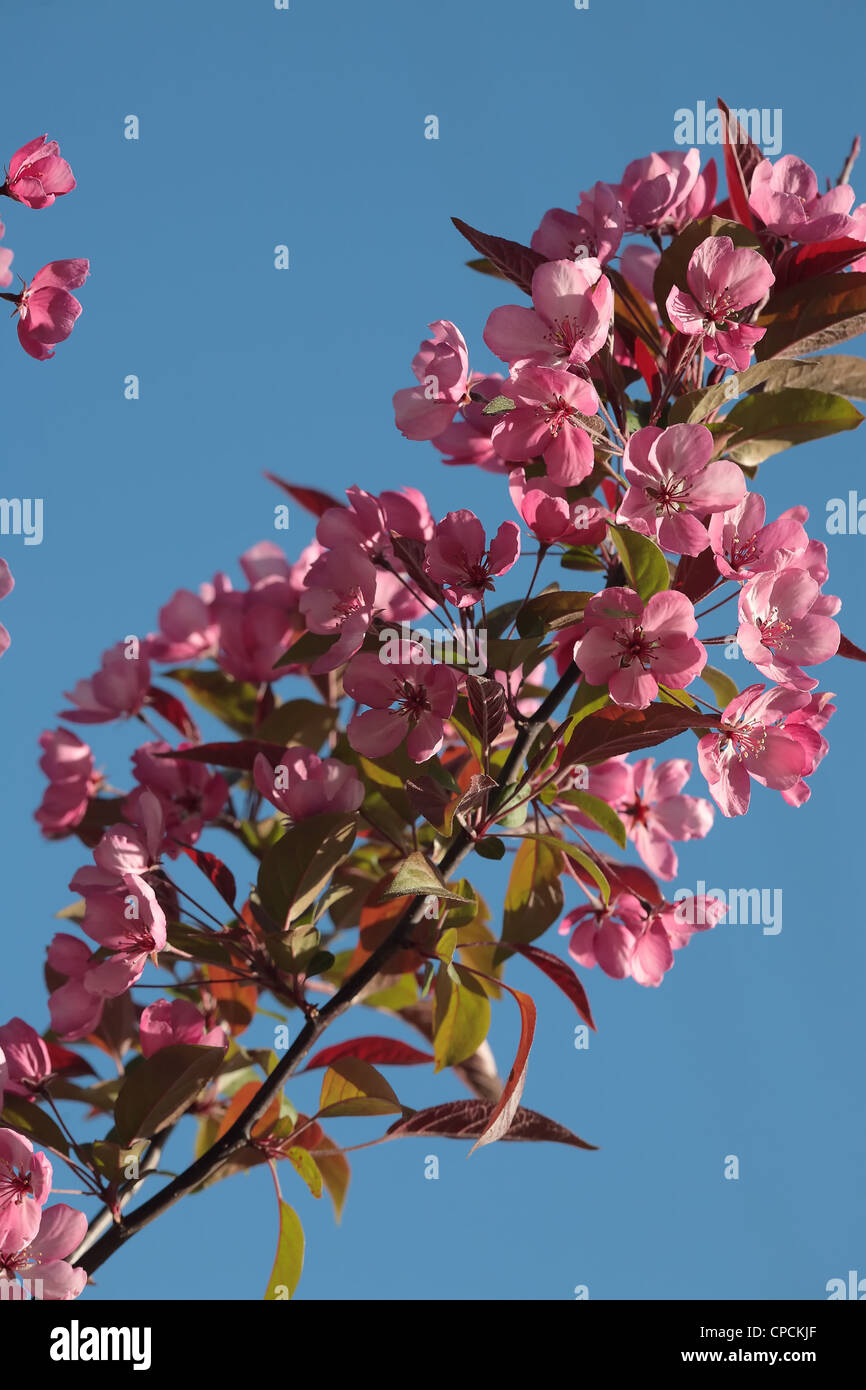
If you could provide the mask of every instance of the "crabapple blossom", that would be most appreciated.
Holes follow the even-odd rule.
[[[118,643],[103,654],[100,670],[91,678],[78,681],[71,692],[65,692],[67,698],[73,701],[76,708],[61,711],[62,718],[79,723],[106,723],[122,717],[129,717],[137,713],[145,703],[150,683],[150,665],[146,648],[128,643]]]
[[[334,550],[344,551],[351,546],[361,549],[372,562],[392,562],[393,549],[386,511],[378,498],[360,488],[354,486],[347,489],[348,505],[329,508],[320,517],[316,529],[316,537],[321,546]]]
[[[364,789],[355,769],[336,758],[321,759],[307,748],[294,747],[285,750],[275,768],[263,754],[257,755],[254,766],[254,781],[261,794],[294,823],[309,817],[325,813],[351,813],[359,808],[364,799]]]
[[[547,478],[527,479],[523,468],[514,468],[509,474],[509,491],[513,502],[525,523],[542,545],[561,544],[570,546],[595,545],[605,538],[610,512],[593,497],[569,503],[560,487]]]
[[[704,240],[691,255],[686,276],[689,293],[675,286],[669,292],[666,305],[668,314],[675,327],[685,335],[700,335],[706,357],[718,365],[742,371],[748,369],[754,345],[764,337],[766,330],[737,320],[735,314],[762,300],[775,281],[775,276],[763,256],[750,248],[735,248],[731,239],[725,236],[710,237]]]
[[[620,269],[623,276],[644,298],[652,311],[656,312],[654,293],[654,276],[661,257],[659,252],[652,247],[633,242],[623,252],[620,258]]]
[[[433,537],[427,542],[424,566],[426,573],[443,587],[446,597],[460,608],[468,607],[479,601],[487,591],[494,589],[493,577],[502,576],[512,568],[520,555],[520,531],[516,523],[509,521],[502,522],[488,549],[483,524],[470,510],[463,509],[449,513],[436,527]]]
[[[219,626],[213,617],[212,606],[215,593],[207,594],[208,586],[203,586],[198,595],[188,590],[177,590],[169,601],[160,609],[158,614],[159,632],[148,637],[148,650],[153,660],[160,662],[174,662],[216,656],[219,640]]]
[[[51,1205],[38,1207],[38,1225],[31,1237],[17,1246],[10,1236],[0,1241],[0,1301],[17,1299],[37,1288],[39,1297],[46,1301],[68,1301],[82,1294],[87,1282],[87,1272],[82,1268],[71,1265],[65,1257],[71,1255],[81,1243],[87,1231],[86,1215],[64,1203]]]
[[[4,559],[0,558],[0,601],[8,596],[14,588],[14,579],[7,563]],[[10,645],[10,636],[4,625],[0,622],[0,657],[4,654]]]
[[[792,806],[804,805],[811,795],[811,790],[805,781],[815,770],[829,750],[829,745],[821,732],[836,708],[830,701],[834,698],[831,692],[812,692],[807,704],[786,715],[781,722],[781,729],[800,743],[804,754],[804,765],[801,778],[794,786],[781,790],[782,799]]]
[[[165,826],[164,853],[176,858],[180,850],[177,841],[190,845],[198,840],[206,824],[219,816],[229,796],[229,787],[222,774],[212,772],[205,764],[171,757],[172,749],[164,740],[141,744],[132,755],[133,772],[138,782],[156,796],[160,804]],[[124,804],[124,814],[135,815],[139,808],[139,802],[134,793]],[[182,742],[176,751],[184,751],[194,745]]]
[[[745,478],[740,468],[730,461],[709,462],[715,448],[712,433],[704,425],[681,423],[662,429],[651,425],[639,430],[629,437],[624,456],[624,473],[630,485],[620,505],[616,519],[638,533],[655,538],[663,549],[685,555],[698,555],[710,544],[707,528],[699,518],[709,513],[727,511],[741,502],[746,492]]]
[[[397,427],[406,438],[413,440],[433,440],[450,425],[457,407],[466,397],[469,374],[468,352],[463,336],[453,323],[443,320],[429,324],[434,337],[423,341],[412,363],[412,370],[420,385],[396,391],[393,400]]]
[[[685,594],[675,591],[655,593],[645,605],[636,592],[626,587],[605,588],[587,602],[584,614],[584,632],[574,646],[574,660],[589,682],[595,685],[608,685],[613,702],[628,708],[644,708],[656,697],[660,683],[674,689],[684,689],[706,665],[706,649],[693,637],[697,627],[693,606]]]
[[[513,366],[523,364],[555,368],[587,363],[605,344],[613,313],[613,290],[596,259],[586,258],[576,263],[569,260],[550,261],[538,266],[532,277],[533,308],[511,305],[493,309],[484,331],[484,341],[494,354]]]
[[[8,174],[0,192],[32,209],[42,209],[51,206],[57,197],[66,194],[76,187],[76,182],[68,162],[60,157],[58,144],[44,136],[35,138],[16,151],[10,161]]]
[[[629,976],[635,940],[643,932],[646,916],[640,902],[633,894],[622,892],[613,895],[607,907],[595,908],[589,905],[580,906],[565,916],[558,929],[560,935],[571,933],[568,948],[569,954],[582,966],[589,968],[597,966],[611,978],[623,979]]]
[[[39,1228],[41,1210],[50,1195],[52,1179],[52,1166],[44,1153],[36,1152],[28,1139],[10,1129],[0,1129],[0,1249],[19,1249],[31,1241]]]
[[[70,731],[60,728],[52,731],[45,731],[40,735],[39,744],[43,752],[38,764],[50,781],[35,816],[45,836],[55,837],[68,833],[84,818],[90,797],[96,793],[102,781],[101,775],[95,773],[93,755],[89,746]]]
[[[831,611],[838,602],[834,597],[821,595],[819,585],[806,570],[791,566],[777,573],[769,572],[757,575],[740,591],[737,641],[745,656],[768,678],[801,690],[812,690],[818,683],[817,678],[806,676],[801,666],[823,662],[835,654],[839,647],[840,631],[837,623],[825,614],[829,597]]]
[[[582,194],[575,214],[560,208],[551,209],[545,214],[529,245],[549,260],[594,258],[603,266],[617,253],[622,237],[625,224],[625,214],[616,192],[609,184],[597,182],[593,189]]]
[[[66,978],[61,984],[52,989],[48,1001],[52,1029],[60,1037],[73,1041],[87,1037],[100,1023],[105,1001],[102,995],[92,992],[87,986],[86,979],[91,967],[98,963],[98,957],[86,943],[68,933],[56,933],[48,949],[46,962],[50,970]]]
[[[491,437],[497,417],[484,414],[485,405],[502,393],[504,379],[499,373],[484,377],[473,377],[469,384],[470,398],[460,407],[457,418],[431,442],[443,455],[442,462],[447,465],[462,466],[473,465],[490,472],[501,473],[505,471],[505,465],[492,448]]]
[[[114,997],[124,992],[140,978],[150,956],[154,956],[166,946],[166,918],[153,889],[144,879],[130,873],[117,877],[110,886],[98,877],[99,871],[80,870],[70,885],[82,893],[85,903],[85,912],[80,925],[86,934],[109,952],[108,958],[96,964],[88,963],[83,978],[84,987],[92,994]]]
[[[626,827],[626,832],[644,863],[659,878],[670,880],[676,875],[678,860],[672,842],[706,837],[712,827],[714,816],[713,808],[705,799],[682,794],[682,789],[691,775],[692,764],[684,758],[665,760],[656,769],[653,759],[644,759],[626,767],[630,785],[613,805]]]
[[[767,160],[760,162],[753,172],[748,206],[761,220],[769,231],[802,243],[818,242],[853,235],[853,224],[849,213],[855,197],[854,191],[848,183],[838,184],[823,195],[819,195],[817,176],[809,165],[795,155],[784,155],[774,164]]]
[[[423,646],[412,643],[410,647],[410,662],[385,664],[373,653],[360,653],[352,659],[343,677],[344,690],[351,699],[371,706],[370,710],[352,715],[347,731],[349,742],[353,749],[367,757],[374,758],[387,754],[406,738],[408,756],[415,762],[423,762],[438,753],[444,738],[444,724],[453,711],[460,681],[459,673],[450,666],[430,663]]]
[[[164,1047],[179,1044],[219,1047],[224,1048],[227,1044],[227,1037],[223,1028],[218,1025],[208,1030],[205,1020],[199,1010],[188,1000],[174,1000],[160,999],[144,1009],[140,1019],[140,1042],[143,1056],[148,1059]]]
[[[760,494],[749,492],[737,506],[711,517],[707,529],[719,572],[724,577],[742,583],[759,573],[784,567],[810,543],[802,524],[809,516],[804,507],[793,507],[784,512],[775,521],[765,524],[766,508],[764,499]]]
[[[39,271],[15,300],[18,312],[18,335],[21,345],[28,354],[38,360],[53,358],[55,346],[69,337],[82,309],[80,302],[69,292],[73,289],[80,288],[89,274],[89,261],[85,259],[73,259],[49,263]]]
[[[288,665],[278,665],[279,660],[299,634],[296,597],[287,581],[280,576],[273,575],[258,582],[246,591],[221,592],[214,601],[213,614],[219,626],[219,662],[223,670],[237,680],[261,683],[275,680],[288,669]]]
[[[5,1055],[6,1075],[3,1085],[8,1093],[31,1098],[53,1071],[50,1054],[44,1041],[34,1028],[16,1016],[0,1027],[0,1051]]]
[[[359,650],[372,621],[377,593],[377,572],[371,561],[358,547],[348,547],[327,551],[313,563],[306,577],[306,587],[300,599],[300,611],[310,632],[326,635],[335,635],[338,639],[323,656],[316,659],[311,668],[314,675],[336,669]]]
[[[433,535],[435,524],[426,499],[420,491],[412,487],[404,487],[400,491],[386,490],[379,495],[379,502],[384,511],[388,527],[393,534],[425,542]]]
[[[523,461],[542,454],[550,480],[562,486],[578,484],[592,472],[594,461],[593,441],[580,421],[579,414],[594,415],[598,408],[598,397],[592,384],[567,372],[535,367],[523,367],[503,387],[502,394],[515,402],[514,408],[505,412],[498,420],[492,435],[493,448],[506,461]]]
[[[698,744],[699,765],[714,800],[726,818],[741,815],[748,810],[751,778],[774,790],[788,791],[797,786],[806,772],[808,760],[800,740],[782,727],[784,718],[807,704],[810,698],[806,692],[788,687],[754,684],[741,691],[726,707],[722,714],[720,726],[702,737]]]
[[[704,177],[700,171],[700,153],[695,147],[686,151],[669,151],[651,154],[630,162],[615,190],[625,212],[625,231],[676,230],[684,221],[703,216],[711,205],[715,190],[715,165],[711,162]]]

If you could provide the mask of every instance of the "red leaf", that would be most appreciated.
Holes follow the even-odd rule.
[[[527,944],[513,944],[512,948],[539,968],[571,1001],[575,1006],[579,1015],[592,1029],[596,1030],[589,1003],[584,987],[571,966],[559,957],[535,946]]]
[[[231,742],[217,742],[206,744],[183,750],[174,750],[167,754],[159,754],[155,756],[211,764],[217,766],[248,771],[252,770],[256,756],[260,753],[265,756],[276,766],[284,751],[283,746],[260,740],[248,739]]]
[[[754,229],[755,223],[748,204],[749,191],[754,170],[764,157],[761,151],[752,141],[737,121],[731,117],[730,109],[720,98],[716,104],[726,118],[726,138],[724,146],[724,159],[730,203],[737,220],[750,229]]]
[[[348,1057],[374,1065],[412,1065],[435,1061],[433,1055],[410,1046],[400,1041],[380,1036],[368,1036],[333,1045],[318,1052],[308,1063],[304,1071],[327,1067],[337,1060]]]
[[[425,1136],[464,1139],[476,1138],[488,1129],[493,1111],[497,1108],[492,1103],[482,1100],[471,1099],[443,1104],[423,1109],[391,1126],[384,1137],[388,1139],[415,1136]],[[594,1151],[598,1146],[591,1145],[560,1124],[534,1111],[521,1107],[516,1111],[509,1129],[502,1136],[503,1140],[521,1142],[555,1142]]]
[[[503,1138],[508,1132],[518,1112],[527,1072],[529,1056],[535,1031],[536,1009],[534,1002],[530,996],[514,989],[501,980],[494,980],[479,970],[463,965],[470,973],[494,983],[511,994],[518,1004],[521,1017],[521,1033],[516,1055],[501,1095],[491,1110],[486,1122],[470,1152]]]
[[[317,517],[321,517],[325,511],[335,507],[340,508],[346,506],[341,501],[320,490],[289,483],[269,471],[265,471],[264,476],[270,481],[285,491],[294,501]]]
[[[503,729],[506,717],[506,706],[505,691],[496,679],[484,678],[469,675],[466,679],[466,692],[472,716],[479,733],[483,749],[487,751]]]
[[[651,398],[658,399],[659,391],[660,377],[655,358],[643,342],[638,339],[635,344],[634,356],[637,367],[650,393]]]
[[[146,703],[154,709],[186,738],[198,739],[200,735],[195,724],[182,701],[170,693],[156,686],[150,686],[147,693]]]
[[[789,285],[821,275],[840,271],[866,253],[865,243],[849,238],[841,238],[817,243],[809,243],[790,248],[779,257],[774,267],[776,278],[774,289],[776,293]]]
[[[527,294],[531,294],[531,283],[534,272],[547,259],[539,253],[519,243],[480,232],[458,218],[451,219],[457,229],[481,255],[490,260],[502,274]]]
[[[697,556],[683,556],[678,564],[674,580],[673,587],[684,593],[694,604],[706,596],[718,581],[719,575],[714,552],[708,547]]]
[[[623,888],[654,906],[662,906],[663,896],[656,882],[648,872],[638,865],[617,863],[611,860],[604,860],[604,871],[611,884],[612,892]]]
[[[206,876],[232,911],[236,913],[235,902],[237,891],[235,880],[231,872],[221,860],[211,853],[186,845],[180,845],[182,850]]]
[[[717,727],[721,718],[704,711],[695,711],[657,702],[642,710],[628,710],[613,704],[583,719],[576,727],[564,750],[560,765],[561,769],[579,763],[593,763],[661,743],[689,729]]]
[[[67,1049],[56,1042],[46,1041],[45,1045],[49,1054],[52,1072],[63,1075],[67,1077],[87,1074],[96,1075],[94,1068],[80,1055]]]
[[[864,651],[848,639],[843,634],[840,639],[840,643],[837,651],[837,655],[858,661],[866,661],[866,651]]]

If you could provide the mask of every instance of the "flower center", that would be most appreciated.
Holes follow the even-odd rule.
[[[723,753],[730,752],[741,762],[755,756],[763,751],[766,744],[766,727],[757,721],[723,724],[720,736],[719,750]]]
[[[397,697],[396,706],[399,713],[414,723],[425,713],[429,713],[431,708],[424,685],[415,686],[408,681],[397,682]]]
[[[650,487],[646,489],[647,495],[656,502],[656,515],[670,514],[686,510],[689,487],[686,480],[670,475],[661,481],[657,487]]]
[[[751,565],[761,554],[756,535],[751,536],[747,541],[741,542],[738,533],[735,533],[731,543],[728,558],[732,568],[737,569]]]
[[[777,608],[772,608],[765,618],[756,620],[756,625],[760,631],[762,644],[773,652],[784,646],[792,630],[792,624],[780,618]]]
[[[615,640],[624,650],[620,661],[620,667],[628,667],[633,661],[637,661],[645,670],[649,670],[653,659],[654,649],[659,646],[659,641],[649,639],[641,626],[636,626],[630,632],[626,630],[616,633]]]
[[[573,409],[561,396],[557,396],[546,402],[543,408],[548,417],[548,426],[552,437],[556,438],[565,424],[573,423]]]

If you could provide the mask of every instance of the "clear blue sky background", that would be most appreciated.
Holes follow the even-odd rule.
[[[15,642],[2,664],[3,768],[0,1020],[19,1012],[41,1028],[47,1021],[40,966],[81,847],[43,844],[30,816],[42,792],[35,740],[64,704],[61,691],[96,668],[101,650],[128,633],[150,631],[164,599],[226,567],[271,529],[275,495],[262,469],[331,488],[422,486],[435,513],[470,504],[493,526],[512,513],[500,481],[472,470],[444,470],[434,450],[398,436],[389,402],[430,319],[453,318],[466,333],[476,367],[492,367],[480,330],[506,287],[463,268],[469,252],[448,217],[526,241],[547,207],[570,206],[598,177],[616,181],[629,159],[672,146],[675,109],[723,95],[731,105],[783,108],[783,145],[835,179],[855,130],[863,130],[861,6],[845,3],[769,5],[730,0],[722,14],[685,4],[595,0],[581,13],[567,0],[437,0],[296,0],[282,13],[268,0],[152,0],[142,5],[10,0],[3,12],[2,158],[44,129],[62,142],[80,187],[46,213],[3,204],[8,241],[26,278],[51,258],[90,256],[92,267],[75,336],[45,365],[24,357],[11,321],[3,332],[3,494],[45,498],[45,543],[1,538],[18,583],[1,614]],[[516,966],[511,979],[534,988],[542,1015],[524,1099],[602,1147],[592,1154],[549,1146],[496,1145],[466,1161],[465,1145],[413,1140],[358,1154],[342,1230],[290,1173],[283,1183],[309,1234],[300,1299],[570,1299],[580,1283],[596,1298],[824,1298],[827,1279],[865,1269],[862,1074],[862,709],[866,669],[838,660],[820,674],[841,703],[810,804],[798,813],[759,788],[748,819],[718,823],[709,840],[682,849],[680,885],[783,888],[783,932],[725,926],[691,944],[659,990],[587,976],[599,1028],[587,1052],[574,1050],[571,1007],[542,978]],[[168,1214],[104,1267],[89,1298],[261,1298],[275,1249],[273,1194],[266,1171],[219,1185]],[[768,462],[758,482],[772,511],[804,502],[821,536],[828,499],[864,485],[861,433],[803,447]],[[863,644],[864,537],[830,537],[832,590],[845,598],[844,628]],[[458,1083],[406,1069],[390,1076],[414,1106],[455,1097]],[[94,731],[98,756],[122,785],[134,730]],[[517,1021],[503,1005],[491,1039],[506,1070]],[[488,864],[473,877],[497,905],[499,874]],[[377,1016],[361,1015],[333,1033],[382,1031]],[[292,550],[311,538],[310,519],[293,514]],[[306,1079],[291,1090],[298,1105],[313,1106],[316,1083]],[[126,374],[140,375],[141,400],[123,400]],[[440,1156],[440,1181],[424,1181],[426,1154]],[[278,243],[290,246],[291,270],[272,268]],[[332,1129],[347,1142],[367,1131],[343,1120]],[[139,142],[122,138],[127,114],[140,117]],[[439,142],[423,139],[426,115],[439,116]],[[727,1154],[739,1156],[740,1180],[723,1180]],[[186,1140],[166,1160],[182,1166]],[[251,1040],[270,1041],[264,1019]]]

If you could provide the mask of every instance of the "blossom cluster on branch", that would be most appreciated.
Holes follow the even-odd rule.
[[[681,949],[724,917],[720,900],[673,890],[678,844],[708,835],[715,817],[746,814],[754,782],[801,807],[823,757],[833,696],[811,672],[836,654],[866,660],[836,623],[842,600],[827,592],[828,556],[797,503],[773,517],[753,485],[757,466],[783,448],[859,425],[866,366],[859,358],[809,355],[859,332],[866,281],[866,214],[845,180],[819,197],[814,171],[794,156],[768,162],[719,103],[728,125],[725,198],[696,150],[650,155],[581,196],[575,211],[549,209],[526,245],[455,224],[479,254],[472,268],[510,282],[527,301],[494,308],[482,336],[500,369],[472,370],[464,334],[450,321],[434,320],[411,365],[417,383],[394,394],[396,424],[407,440],[432,443],[448,466],[476,467],[502,480],[502,509],[490,524],[463,507],[436,518],[421,490],[326,492],[273,478],[287,497],[316,517],[315,537],[296,559],[266,540],[241,556],[242,588],[226,574],[167,598],[153,633],[120,641],[68,693],[61,724],[39,738],[46,789],[35,818],[47,838],[78,837],[90,855],[73,876],[66,925],[47,948],[50,1027],[44,1038],[19,1018],[0,1028],[0,1283],[42,1281],[42,1297],[71,1298],[121,1243],[183,1196],[253,1165],[271,1166],[281,1230],[267,1298],[290,1297],[301,1273],[304,1234],[279,1185],[283,1162],[340,1213],[350,1175],[346,1152],[323,1127],[340,1116],[392,1117],[381,1141],[412,1135],[593,1145],[521,1103],[537,1015],[534,999],[504,981],[506,962],[519,955],[566,994],[586,1027],[596,1027],[583,982],[564,955],[535,943],[557,927],[576,965],[658,987]],[[34,142],[15,155],[3,193],[41,207],[74,184],[55,147]],[[428,1065],[453,1071],[472,1096],[417,1110],[401,1099],[379,1068]],[[78,728],[119,721],[148,732],[132,751],[125,789],[113,787]],[[353,1007],[386,1014],[425,1046],[371,1033],[313,1051],[331,1021]],[[198,1129],[191,1166],[128,1211],[184,1117]],[[493,1006],[506,994],[518,1005],[520,1042],[506,1081],[500,1079],[487,1040]],[[71,1207],[45,1207],[58,1156],[103,1208],[87,1232]],[[501,922],[460,869],[473,856],[509,864]],[[316,1113],[299,1113],[284,1087],[300,1067],[323,1072]],[[109,1124],[103,1140],[73,1138],[69,1116],[77,1105]],[[247,1034],[265,1005],[281,1019],[271,1046],[252,1045]],[[681,735],[696,739],[695,758],[641,756]],[[35,280],[17,306],[32,339],[36,334]],[[71,1043],[114,1061],[108,1080]],[[68,293],[58,268],[54,263],[51,296]],[[243,884],[225,860],[252,866]],[[750,668],[742,687],[727,671]]]

